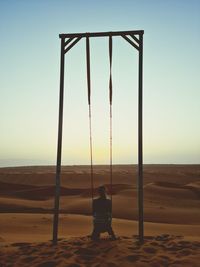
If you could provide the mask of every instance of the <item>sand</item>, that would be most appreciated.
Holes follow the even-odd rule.
[[[162,235],[160,236],[147,236],[143,245],[139,245],[136,237],[121,237],[116,241],[112,241],[104,239],[98,242],[91,241],[88,237],[76,237],[65,239],[60,239],[56,246],[52,246],[52,242],[28,243],[29,242],[12,243],[12,245],[1,248],[0,257],[2,266],[25,266],[50,267],[57,266],[78,267],[83,266],[102,267],[133,266],[150,266],[154,267],[165,266],[189,266],[198,267],[200,258],[200,242],[192,242],[183,240],[183,238],[179,236]]]
[[[93,242],[88,237],[92,230],[91,205],[91,196],[89,170],[89,166],[79,166],[63,167],[61,185],[61,192],[59,230],[59,241],[57,246],[52,247],[52,217],[53,204],[55,167],[47,166],[4,168],[0,168],[0,266],[68,266],[75,267],[89,266],[93,267],[116,266],[199,266],[200,256],[200,165],[146,165],[144,179],[144,204],[145,226],[145,243],[140,246],[137,239],[138,227],[136,166],[127,165],[118,165],[114,167],[113,204],[113,227],[118,237],[118,241],[109,241],[105,233],[99,243]],[[106,184],[109,192],[109,166],[95,166],[95,187],[101,184]]]

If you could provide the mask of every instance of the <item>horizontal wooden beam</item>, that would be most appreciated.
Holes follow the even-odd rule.
[[[144,31],[142,30],[135,30],[131,31],[120,31],[112,32],[114,31],[108,32],[98,32],[76,33],[72,33],[64,34],[66,33],[59,34],[59,37],[62,38],[67,38],[84,37],[99,37],[114,36],[131,35],[140,35],[144,34]]]

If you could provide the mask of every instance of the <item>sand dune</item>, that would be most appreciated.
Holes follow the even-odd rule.
[[[47,241],[52,238],[52,228],[53,216],[49,214],[13,213],[4,213],[3,216],[0,216],[0,237],[2,243],[13,242],[21,242],[22,240],[26,242],[30,242]],[[70,214],[60,214],[59,233],[59,238],[66,238],[76,236],[86,236],[91,233],[92,229],[92,217],[90,216]],[[193,240],[200,240],[200,225],[182,224],[153,223],[149,222],[145,222],[145,235],[159,235],[163,233],[167,233],[173,235],[184,235],[186,239]],[[113,218],[113,227],[117,235],[122,236],[130,236],[138,234],[138,225],[137,221],[131,220],[117,219]]]
[[[185,184],[193,182],[198,182],[200,178],[200,165],[144,165],[144,184],[153,182],[160,181],[176,182],[181,184]],[[31,185],[51,185],[55,184],[55,166],[31,166],[29,167],[18,167],[0,168],[0,181],[4,182]],[[74,183],[76,186],[76,188],[84,187],[88,188],[90,185],[90,166],[63,166],[61,178],[62,186],[69,187],[74,187]],[[133,165],[114,165],[113,167],[114,183],[119,184],[123,182],[123,184],[129,184],[136,185],[137,171],[137,166]],[[109,166],[103,165],[94,166],[95,185],[98,186],[99,183],[109,184]]]
[[[144,170],[144,212],[146,241],[142,247],[138,247],[136,238],[138,225],[137,190],[137,167],[132,165],[115,165],[113,169],[113,226],[120,239],[115,242],[105,240],[95,245],[86,237],[92,230],[91,205],[90,170],[89,166],[71,166],[62,168],[61,185],[59,237],[61,239],[57,247],[52,247],[50,242],[52,231],[52,215],[54,203],[55,181],[55,167],[47,166],[0,168],[0,243],[1,247],[0,256],[0,266],[14,266],[18,267],[25,266],[68,266],[72,267],[87,266],[96,267],[113,266],[175,266],[198,266],[200,260],[199,255],[200,227],[200,165],[145,165]],[[95,188],[101,184],[105,184],[109,192],[109,166],[94,166]]]
[[[198,182],[194,182],[189,184],[183,185],[177,183],[161,182],[156,182],[146,183],[144,187],[144,202],[145,220],[149,222],[169,223],[200,224],[200,215],[199,211],[200,205],[200,198],[198,194]],[[28,185],[0,182],[0,206],[1,212],[15,212],[50,213],[53,211],[55,187],[51,185],[45,186],[37,185]],[[118,218],[132,220],[137,220],[138,216],[137,203],[137,191],[136,186],[129,184],[120,184],[113,184],[113,217]],[[91,188],[75,188],[75,181],[74,183],[74,188],[61,187],[60,210],[61,213],[67,213],[87,215],[91,214]],[[106,185],[108,189],[109,192],[109,185]]]
[[[0,194],[3,196],[25,199],[30,200],[45,200],[54,197],[55,193],[55,186],[37,186],[27,185],[15,184],[13,183],[11,184],[3,182],[0,182]],[[80,195],[91,190],[89,189],[66,188],[61,186],[60,189],[60,195],[63,196],[68,195],[66,196],[76,195]]]
[[[199,200],[198,192],[198,188],[195,193],[195,190],[193,186],[181,185],[174,183],[157,182],[155,183],[150,183],[146,185],[145,186],[145,193],[148,194],[154,195],[155,199],[156,197],[156,195],[162,198],[175,199]]]

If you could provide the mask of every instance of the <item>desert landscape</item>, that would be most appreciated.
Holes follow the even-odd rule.
[[[0,255],[0,266],[36,266],[40,267],[63,266],[75,267],[86,266],[98,267],[133,266],[199,266],[200,256],[200,165],[144,165],[144,208],[145,230],[145,240],[143,245],[138,245],[138,233],[137,184],[137,165],[113,165],[113,228],[119,238],[115,241],[108,240],[106,234],[102,235],[101,241],[97,242],[91,241],[89,237],[92,230],[90,172],[90,166],[62,166],[59,229],[59,241],[57,246],[52,246],[52,229],[55,182],[55,166],[49,166],[13,167],[0,169],[0,244],[1,248]],[[94,167],[95,189],[100,185],[105,185],[109,194],[110,187],[109,182],[109,166],[100,165]]]

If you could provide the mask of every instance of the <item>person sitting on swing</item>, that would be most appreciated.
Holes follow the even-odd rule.
[[[98,188],[99,198],[93,200],[93,224],[94,228],[91,237],[92,240],[99,240],[100,236],[100,234],[107,231],[112,240],[116,240],[116,237],[114,233],[111,225],[112,221],[112,205],[111,200],[107,198],[106,192],[106,188],[103,186],[101,186]]]

